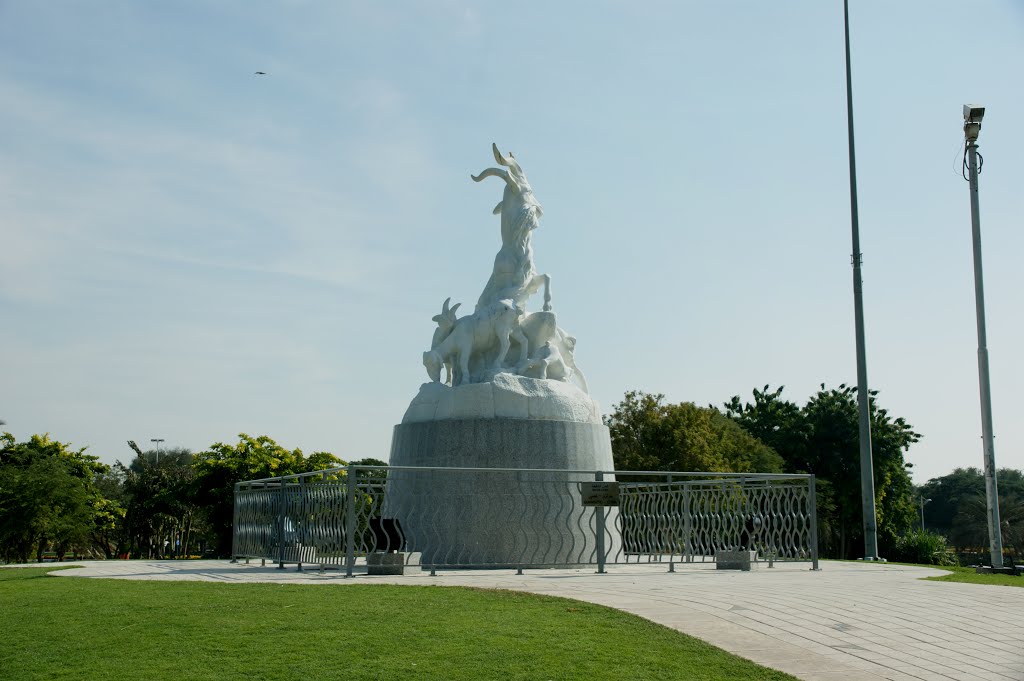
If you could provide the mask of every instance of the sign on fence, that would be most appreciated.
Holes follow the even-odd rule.
[[[581,482],[582,506],[619,506],[619,483],[615,481],[610,482]]]

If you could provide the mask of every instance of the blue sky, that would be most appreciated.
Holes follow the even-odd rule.
[[[842,2],[334,3],[0,1],[0,417],[19,438],[46,431],[110,461],[130,459],[127,439],[200,449],[246,432],[349,459],[387,456],[392,430],[426,376],[420,362],[445,297],[471,305],[486,282],[500,239],[492,209],[502,189],[496,179],[475,185],[468,176],[493,164],[490,143],[517,155],[546,211],[533,243],[538,270],[550,274],[560,324],[578,337],[577,359],[606,414],[629,388],[664,393],[672,400],[715,405],[769,383],[802,404],[821,384],[855,383]],[[891,413],[905,417],[925,437],[909,453],[917,483],[962,466],[982,465],[968,190],[960,175],[962,103],[983,103],[981,208],[997,463],[1024,469],[1024,428],[1017,387],[1024,382],[1021,267],[1024,170],[1024,5],[1013,0],[852,2],[851,22],[869,381]]]

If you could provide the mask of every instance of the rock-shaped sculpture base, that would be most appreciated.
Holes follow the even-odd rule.
[[[437,382],[423,384],[404,415],[402,423],[420,422],[451,419],[488,418],[529,419],[580,422],[602,424],[599,406],[596,401],[568,382],[532,378],[506,373],[499,373],[488,382],[453,387]],[[515,467],[510,463],[504,467]]]
[[[395,426],[390,462],[392,466],[450,467],[460,469],[499,468],[524,469],[513,472],[390,470],[384,510],[386,516],[399,519],[410,550],[422,552],[422,565],[482,567],[518,567],[595,564],[596,559],[595,508],[581,506],[579,482],[594,479],[593,475],[560,473],[555,470],[612,471],[613,465],[608,429],[602,423],[503,417],[495,418],[461,418],[405,423]],[[613,557],[619,548],[615,509],[607,509],[605,548]],[[491,384],[478,384],[453,390],[484,388]],[[534,469],[554,469],[550,473]]]

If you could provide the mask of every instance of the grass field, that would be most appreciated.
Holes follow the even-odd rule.
[[[1024,576],[989,574],[976,574],[974,567],[962,567],[940,566],[925,564],[901,563],[897,562],[875,563],[870,563],[865,564],[882,566],[889,565],[904,565],[916,567],[923,567],[949,571],[951,574],[941,576],[923,577],[924,580],[933,581],[953,582],[1003,586],[1018,587],[1024,587]],[[842,561],[846,563],[855,561]]]
[[[973,567],[943,567],[938,569],[950,570],[953,574],[924,578],[930,581],[941,581],[1017,587],[1024,587],[1024,576],[989,574],[976,574]],[[925,567],[937,567],[935,566],[921,566]]]
[[[47,576],[53,567],[0,569],[0,676],[6,681],[26,679],[353,679],[450,680],[473,679],[587,680],[620,679],[782,680],[794,677],[761,667],[665,627],[613,609],[565,599],[517,593],[460,588],[371,585],[328,586],[108,580]]]

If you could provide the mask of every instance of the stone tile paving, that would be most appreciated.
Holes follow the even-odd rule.
[[[610,565],[606,575],[591,570],[527,570],[523,576],[511,571],[458,571],[382,577],[359,574],[349,580],[336,570],[320,575],[315,567],[302,572],[218,561],[99,561],[86,563],[86,569],[62,572],[62,576],[105,577],[132,579],[331,584],[374,583],[459,585],[516,590],[574,598],[630,612],[702,639],[735,654],[811,681],[954,680],[1024,681],[1024,588],[921,581],[920,577],[941,574],[938,570],[900,566],[823,562],[821,571],[811,572],[806,564],[778,564],[770,570],[762,565],[750,572],[715,571],[713,564],[677,564],[674,574],[657,564]]]

